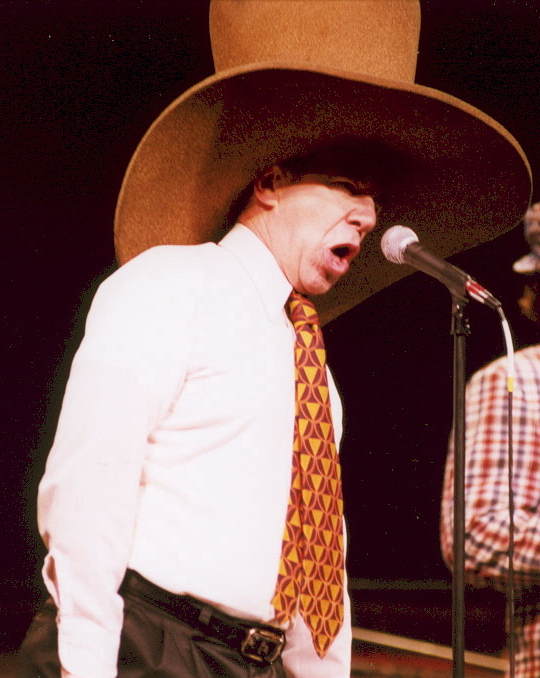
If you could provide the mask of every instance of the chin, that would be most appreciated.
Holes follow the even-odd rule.
[[[304,287],[303,290],[299,290],[303,294],[314,296],[320,296],[325,294],[334,286],[337,281],[331,281],[318,281]]]
[[[297,286],[293,285],[296,290],[302,294],[312,296],[318,296],[326,294],[338,281],[341,276],[335,277],[321,267],[313,267],[303,279],[301,278],[297,280]]]

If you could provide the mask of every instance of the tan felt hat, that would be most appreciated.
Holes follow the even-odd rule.
[[[210,30],[216,73],[179,96],[154,122],[138,146],[125,175],[116,211],[115,242],[120,265],[149,247],[162,244],[191,244],[220,239],[236,215],[230,212],[235,199],[264,168],[285,158],[310,152],[322,146],[345,144],[381,166],[386,192],[378,230],[395,223],[406,223],[418,233],[421,242],[445,257],[487,241],[518,224],[531,198],[530,165],[516,140],[492,118],[457,98],[414,83],[420,26],[419,0],[213,0],[210,7]],[[411,268],[387,263],[380,251],[378,234],[367,238],[349,273],[327,294],[315,300],[325,323],[380,289],[411,272]]]

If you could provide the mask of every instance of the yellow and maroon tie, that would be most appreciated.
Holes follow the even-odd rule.
[[[323,658],[343,623],[344,569],[341,476],[331,417],[324,342],[315,307],[308,299],[293,290],[289,302],[290,316],[296,332],[295,355],[296,411],[293,451],[293,465],[291,489],[283,540],[280,568],[273,605],[278,623],[286,623],[294,617],[298,609],[311,633],[315,650]]]

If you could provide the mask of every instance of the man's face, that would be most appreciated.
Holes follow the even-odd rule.
[[[525,237],[530,246],[532,252],[538,256],[540,256],[540,203],[534,203],[526,213],[524,219]]]
[[[343,176],[309,173],[292,182],[285,174],[274,186],[276,203],[272,228],[269,232],[271,242],[267,243],[292,286],[301,293],[314,295],[325,294],[349,269],[350,263],[359,252],[363,239],[376,225],[376,207],[373,198],[365,193],[366,189],[353,180]]]

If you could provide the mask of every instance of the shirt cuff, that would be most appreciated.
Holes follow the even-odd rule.
[[[58,645],[59,657],[62,668],[62,678],[116,678],[119,646],[120,639],[119,635],[101,627],[89,620],[68,618],[61,618],[58,624]]]

